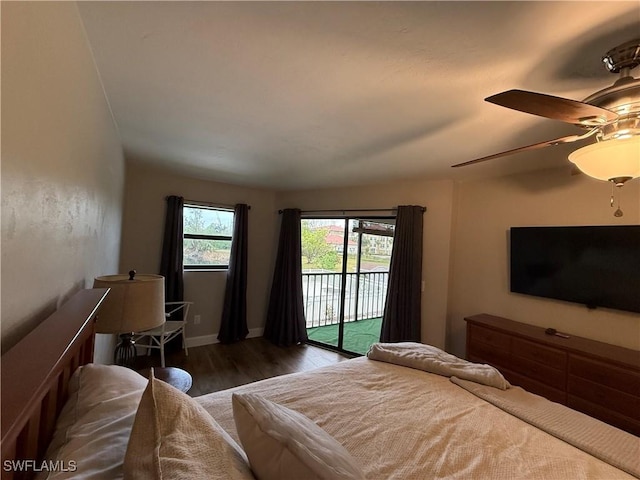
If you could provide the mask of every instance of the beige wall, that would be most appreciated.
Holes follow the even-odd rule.
[[[91,287],[94,276],[114,270],[117,264],[119,253],[124,165],[119,139],[93,61],[75,3],[67,2],[2,2],[2,318],[2,351],[8,349],[78,289]]]
[[[609,203],[610,185],[581,176],[571,176],[566,169],[562,169],[456,183],[449,181],[411,181],[390,183],[385,185],[299,191],[274,192],[238,187],[182,177],[138,163],[129,163],[127,170],[127,191],[121,265],[121,272],[133,267],[141,271],[158,271],[166,194],[184,195],[187,199],[227,204],[246,202],[251,204],[249,327],[257,330],[264,326],[279,224],[277,208],[323,209],[389,208],[402,204],[426,205],[423,267],[425,287],[423,294],[422,340],[464,356],[465,330],[464,316],[486,312],[541,326],[550,326],[573,334],[634,348],[640,348],[640,320],[639,315],[606,309],[589,310],[579,305],[509,293],[507,235],[509,227],[527,225],[578,225],[640,223],[640,184],[635,180],[620,191],[625,216],[620,219],[613,216]],[[203,325],[192,328],[188,335],[212,341],[218,329],[226,276],[221,272],[187,272],[185,276],[187,296],[196,301],[195,313],[202,315]]]
[[[511,226],[544,225],[587,225],[640,224],[640,183],[637,179],[620,190],[621,206],[625,213],[622,218],[615,218],[608,202],[612,188],[606,183],[591,179],[583,175],[571,176],[566,168],[455,184],[456,210],[454,225],[451,275],[452,279],[449,300],[448,349],[457,354],[464,354],[465,330],[464,316],[480,313],[489,313],[544,327],[552,327],[568,333],[640,350],[640,315],[607,309],[590,310],[577,304],[510,293],[508,282],[508,230]]]
[[[412,181],[392,183],[384,185],[328,189],[310,191],[282,192],[278,194],[278,208],[327,209],[389,208],[407,204],[421,205],[427,208],[424,217],[423,277],[425,288],[422,295],[422,341],[444,348],[445,344],[449,274],[450,243],[453,193],[453,181]]]
[[[165,170],[134,161],[127,161],[125,208],[123,223],[122,252],[120,262],[120,271],[125,272],[133,268],[142,273],[159,273],[166,204],[165,198],[170,195],[182,196],[187,200],[226,205],[245,203],[250,204],[249,219],[247,321],[249,329],[262,329],[264,325],[276,246],[276,228],[278,217],[274,193],[267,190],[235,186],[181,176]],[[193,315],[201,315],[200,325],[189,324],[186,335],[193,344],[212,343],[218,333],[226,283],[226,271],[185,271],[185,299],[195,302],[192,309]]]

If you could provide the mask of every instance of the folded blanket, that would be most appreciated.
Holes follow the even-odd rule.
[[[473,394],[518,418],[630,474],[640,478],[640,438],[579,412],[526,391],[519,387],[512,388],[508,391],[502,392],[453,377],[451,381]]]
[[[424,344],[411,342],[401,342],[399,343],[376,343],[371,346],[367,354],[369,359],[381,361],[421,370],[447,377],[454,376],[504,390],[511,386],[498,370],[489,365],[473,363],[459,358],[436,347]]]

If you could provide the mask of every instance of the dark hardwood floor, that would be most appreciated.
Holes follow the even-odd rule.
[[[175,350],[166,354],[166,366],[178,367],[189,372],[193,379],[193,386],[189,392],[190,396],[197,396],[280,375],[309,370],[336,363],[348,358],[341,354],[310,345],[302,345],[284,348],[278,347],[261,337],[256,337],[232,344],[218,344],[189,348],[188,356],[184,355],[184,350]],[[140,369],[152,366],[160,367],[159,353],[155,350],[151,356],[137,356],[134,368]]]

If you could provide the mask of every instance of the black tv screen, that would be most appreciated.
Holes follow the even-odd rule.
[[[513,292],[580,303],[590,308],[603,307],[640,313],[640,226],[622,226],[519,227],[511,227],[510,232],[510,290]]]

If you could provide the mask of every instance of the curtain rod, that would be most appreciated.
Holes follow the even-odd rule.
[[[364,212],[397,212],[397,208],[383,208],[379,209],[331,209],[309,210],[302,210],[300,214],[317,213],[343,213]],[[284,210],[280,209],[277,213],[282,214]],[[427,207],[421,207],[423,212],[425,212]]]
[[[235,205],[218,204],[216,203],[202,201],[192,200],[185,199],[183,203],[188,204],[199,206],[211,207],[216,208],[222,208],[227,209],[234,210],[235,206]],[[252,206],[248,205],[248,209],[250,210]]]

